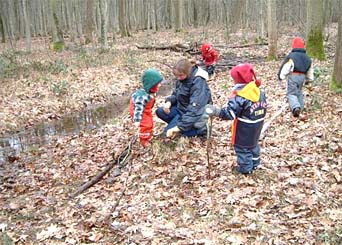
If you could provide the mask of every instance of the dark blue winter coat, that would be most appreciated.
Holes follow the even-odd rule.
[[[310,57],[306,54],[306,50],[304,49],[298,48],[294,48],[296,49],[292,49],[292,50],[284,60],[279,70],[278,75],[278,79],[281,80],[280,75],[281,71],[283,67],[291,58],[292,62],[293,60],[294,66],[293,72],[299,72],[305,74],[307,73],[311,66],[311,64],[312,62]]]
[[[233,91],[233,96],[229,100],[226,107],[222,108],[219,117],[225,120],[234,120],[232,127],[232,144],[238,146],[242,148],[253,148],[257,145],[263,125],[264,120],[266,113],[267,104],[266,101],[266,97],[263,91],[262,91],[256,86],[254,82],[247,84],[248,85],[243,84],[236,86],[236,90]]]
[[[186,131],[194,129],[194,125],[201,117],[204,111],[204,108],[207,104],[212,103],[212,98],[210,89],[207,83],[208,75],[206,71],[199,67],[195,66],[192,69],[191,75],[186,79],[181,81],[177,81],[176,87],[171,96],[170,96],[165,100],[171,102],[172,106],[177,106],[178,111],[181,115],[181,117],[177,124],[181,131]]]

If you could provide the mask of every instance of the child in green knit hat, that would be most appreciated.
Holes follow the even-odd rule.
[[[145,147],[149,146],[153,135],[153,122],[152,109],[155,103],[156,95],[161,82],[162,82],[163,78],[159,71],[155,69],[146,69],[141,77],[143,88],[136,91],[131,95],[130,106],[130,114],[139,133],[139,137],[141,145]]]

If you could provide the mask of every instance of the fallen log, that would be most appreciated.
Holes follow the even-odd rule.
[[[266,132],[267,130],[270,126],[273,121],[280,115],[281,115],[284,110],[288,107],[288,103],[286,102],[284,102],[279,110],[275,113],[274,114],[270,119],[269,121],[264,124],[262,129],[261,131],[260,138],[258,139],[262,140],[266,135]]]
[[[108,165],[90,180],[81,186],[77,191],[70,195],[70,199],[74,198],[85,191],[86,190],[94,185],[102,179],[104,175],[106,175],[115,165],[119,165],[120,168],[124,167],[129,161],[131,158],[131,152],[133,144],[137,141],[137,136],[133,136],[130,141],[128,145],[126,147],[117,157],[112,157],[115,158],[111,161],[110,161]]]
[[[240,45],[226,46],[228,45],[213,45],[214,47],[221,48],[245,48],[255,46],[265,46],[269,44],[265,42],[261,43],[251,43]]]
[[[153,45],[141,46],[137,45],[135,46],[139,49],[158,50],[170,50],[176,52],[183,52],[191,54],[200,54],[199,45],[198,43],[191,44],[189,45],[178,43],[177,44],[162,46],[151,46]]]
[[[177,43],[178,44],[163,46],[153,46],[149,45],[147,46],[141,46],[137,45],[135,46],[139,49],[144,49],[161,50],[169,50],[178,51],[182,51],[186,50],[190,48],[189,46],[183,44]]]

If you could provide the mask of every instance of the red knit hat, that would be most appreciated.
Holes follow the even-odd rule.
[[[303,49],[305,48],[305,44],[303,40],[304,39],[302,39],[299,37],[295,37],[293,40],[292,45],[293,50],[295,48],[299,48]]]
[[[203,44],[201,47],[201,52],[204,53],[205,53],[209,51],[213,48],[212,47],[210,44]]]
[[[230,74],[233,79],[235,83],[249,83],[253,81],[255,81],[256,85],[259,87],[261,84],[261,80],[257,79],[255,74],[253,65],[252,65],[248,63],[243,63],[245,64],[240,64],[232,68],[232,69],[230,72]]]

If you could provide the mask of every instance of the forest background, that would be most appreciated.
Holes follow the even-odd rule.
[[[341,174],[342,168],[341,116],[342,112],[342,3],[338,0],[119,0],[0,0],[0,201],[0,242],[6,244],[244,244],[286,244],[291,243],[342,244]],[[127,110],[129,94],[140,86],[140,76],[145,69],[152,67],[159,69],[166,79],[158,96],[157,105],[162,103],[165,97],[171,90],[173,78],[170,68],[177,59],[184,57],[195,59],[200,43],[211,42],[220,52],[217,77],[209,83],[216,104],[224,105],[233,83],[228,70],[234,65],[244,62],[253,63],[268,97],[269,107],[266,123],[280,110],[281,114],[272,123],[262,141],[262,168],[249,177],[240,176],[232,171],[236,160],[230,143],[229,122],[214,120],[210,151],[206,140],[180,138],[167,143],[157,137],[150,149],[144,151],[135,145],[129,164],[121,168],[117,167],[99,183],[77,197],[70,199],[70,194],[99,171],[126,147],[134,132]],[[286,85],[278,82],[276,75],[282,60],[291,49],[291,41],[296,35],[304,38],[315,69],[315,80],[305,86],[306,111],[303,118],[297,120],[284,108]],[[212,168],[211,178],[207,179],[208,149]],[[156,134],[166,125],[156,119]]]

